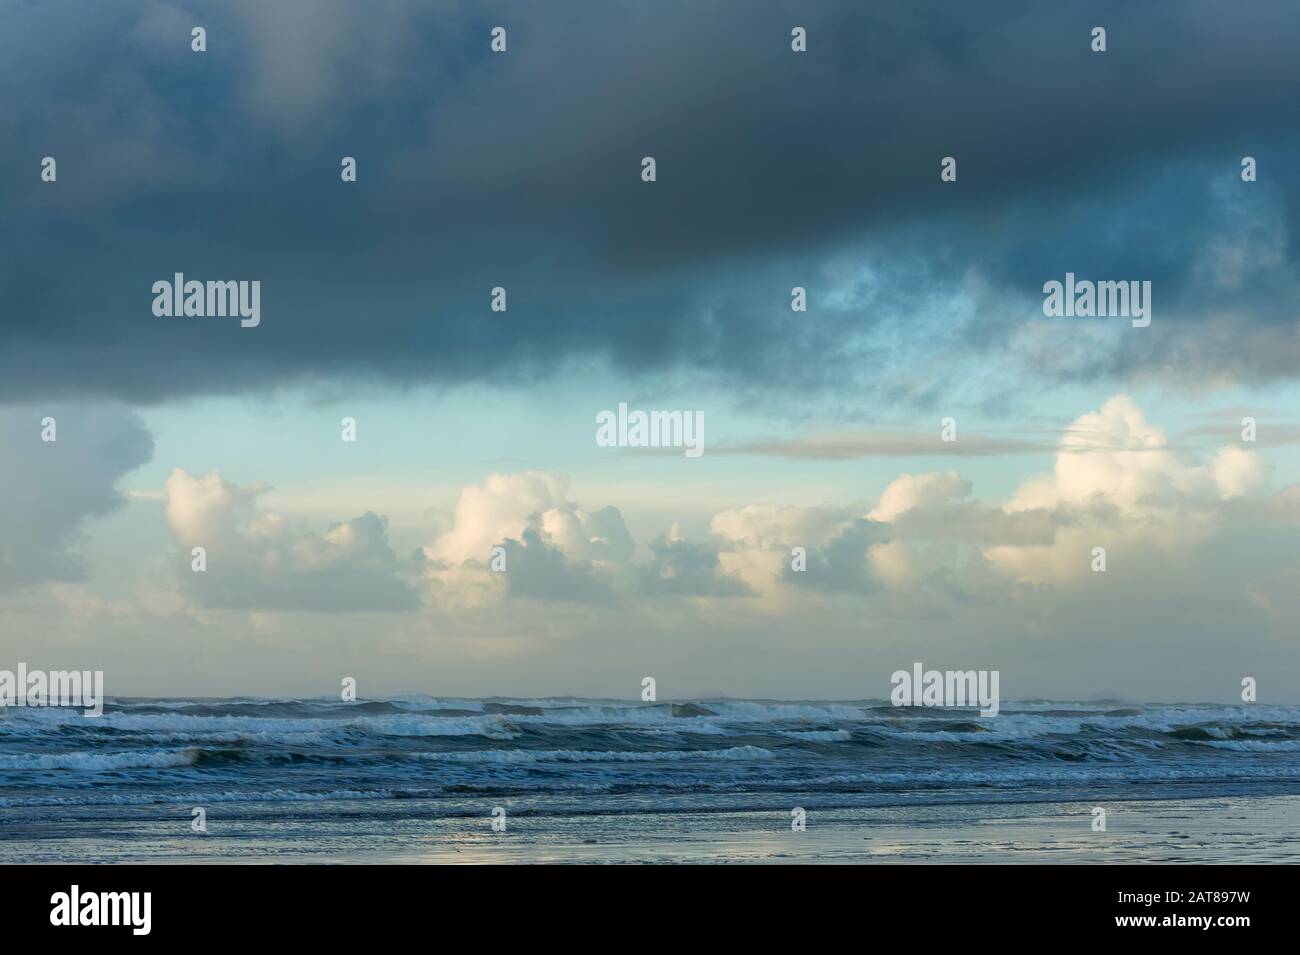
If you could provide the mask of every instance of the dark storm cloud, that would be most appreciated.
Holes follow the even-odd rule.
[[[911,381],[939,357],[1000,354],[1040,313],[1042,282],[1065,275],[1153,281],[1156,313],[1151,328],[1077,344],[1075,326],[1051,329],[1066,344],[1015,350],[1029,374],[1059,377],[1226,374],[1253,379],[1292,376],[1300,365],[1295,316],[1300,180],[1293,116],[1300,69],[1293,50],[1300,10],[1293,2],[1230,2],[897,4],[711,2],[518,4],[291,2],[180,6],[160,1],[134,4],[0,3],[0,400],[90,393],[146,401],[357,377],[395,384],[528,381],[592,359],[627,373],[691,370],[740,390],[869,390],[882,400],[927,400],[944,382]],[[263,322],[152,316],[150,285],[178,271],[198,280],[261,280]],[[488,53],[489,27],[508,27],[508,53]],[[1260,183],[1239,182],[1241,156],[1259,159]],[[809,313],[790,313],[791,286],[809,288]],[[939,183],[939,159],[958,157],[958,183]],[[508,288],[509,313],[488,311],[490,288]],[[808,28],[809,53],[790,52],[791,26]],[[340,157],[358,158],[359,182],[339,181]],[[208,29],[208,53],[189,51],[192,25]],[[1091,53],[1089,30],[1106,26],[1110,51]],[[58,183],[39,182],[39,160],[58,159]],[[658,182],[640,182],[640,157],[657,158]]]

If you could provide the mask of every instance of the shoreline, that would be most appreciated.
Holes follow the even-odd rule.
[[[176,822],[125,818],[117,822],[114,843],[106,846],[105,832],[51,831],[35,838],[0,842],[0,859],[8,863],[263,864],[521,864],[525,863],[686,864],[874,864],[1155,863],[1210,864],[1300,862],[1300,794],[1107,802],[1106,832],[1093,831],[1090,802],[976,804],[862,809],[807,810],[807,831],[793,832],[778,812],[636,814],[576,816],[520,816],[510,819],[506,833],[493,833],[487,818],[430,816],[409,818],[396,827],[381,815],[361,815],[328,825],[271,826],[246,822],[227,828],[218,815],[209,816],[209,833],[178,835]]]

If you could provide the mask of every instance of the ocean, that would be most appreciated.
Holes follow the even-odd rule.
[[[1024,701],[1004,704],[998,717],[983,720],[975,710],[893,707],[886,701],[786,701],[715,699],[654,703],[583,699],[455,699],[410,696],[350,703],[318,699],[109,699],[99,719],[61,708],[0,708],[0,861],[10,862],[733,861],[1300,861],[1300,706]],[[805,828],[791,827],[802,808]]]

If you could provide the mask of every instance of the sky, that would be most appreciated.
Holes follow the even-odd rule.
[[[111,695],[333,696],[350,676],[363,694],[638,697],[648,675],[662,697],[886,698],[895,669],[997,669],[1007,698],[1239,701],[1242,679],[1257,678],[1261,702],[1300,702],[1300,271],[1300,129],[1294,124],[1300,8],[1291,2],[842,2],[480,3],[380,0],[77,3],[0,0],[0,667],[102,669]],[[704,452],[601,445],[596,417],[621,406],[701,416]],[[1091,280],[1150,282],[1150,321],[1045,315],[1044,283]],[[185,279],[259,282],[261,320],[155,314],[153,284]]]

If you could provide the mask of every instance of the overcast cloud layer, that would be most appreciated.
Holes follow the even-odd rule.
[[[390,383],[520,381],[595,360],[629,374],[689,369],[744,394],[848,389],[878,402],[925,402],[982,354],[1007,361],[1027,380],[1265,381],[1295,377],[1300,155],[1294,117],[1300,8],[1287,0],[1238,2],[892,4],[665,2],[641,12],[609,3],[274,2],[190,5],[158,1],[107,5],[0,3],[0,217],[5,223],[0,281],[0,399],[99,394],[143,402],[356,376]],[[1151,280],[1156,321],[1140,336],[1113,323],[1092,337],[1063,332],[1041,314],[1041,284],[1070,270],[1083,277]],[[179,271],[194,279],[260,279],[264,320],[254,331],[230,321],[154,318],[150,285]],[[509,27],[509,53],[495,57],[481,40],[497,22]],[[207,27],[209,53],[195,57],[186,38],[193,23]],[[807,26],[810,54],[789,54],[790,24]],[[809,313],[791,322],[791,286],[809,288]],[[1259,160],[1259,182],[1244,190],[1238,163],[1247,154]],[[1091,53],[1087,33],[1098,22],[1108,27],[1108,53]],[[508,288],[509,318],[488,310],[490,288]],[[39,182],[39,160],[58,159],[58,186]],[[938,181],[942,156],[958,158],[958,183]],[[357,157],[359,182],[340,182],[340,157]],[[658,182],[640,182],[640,159],[657,158]]]

